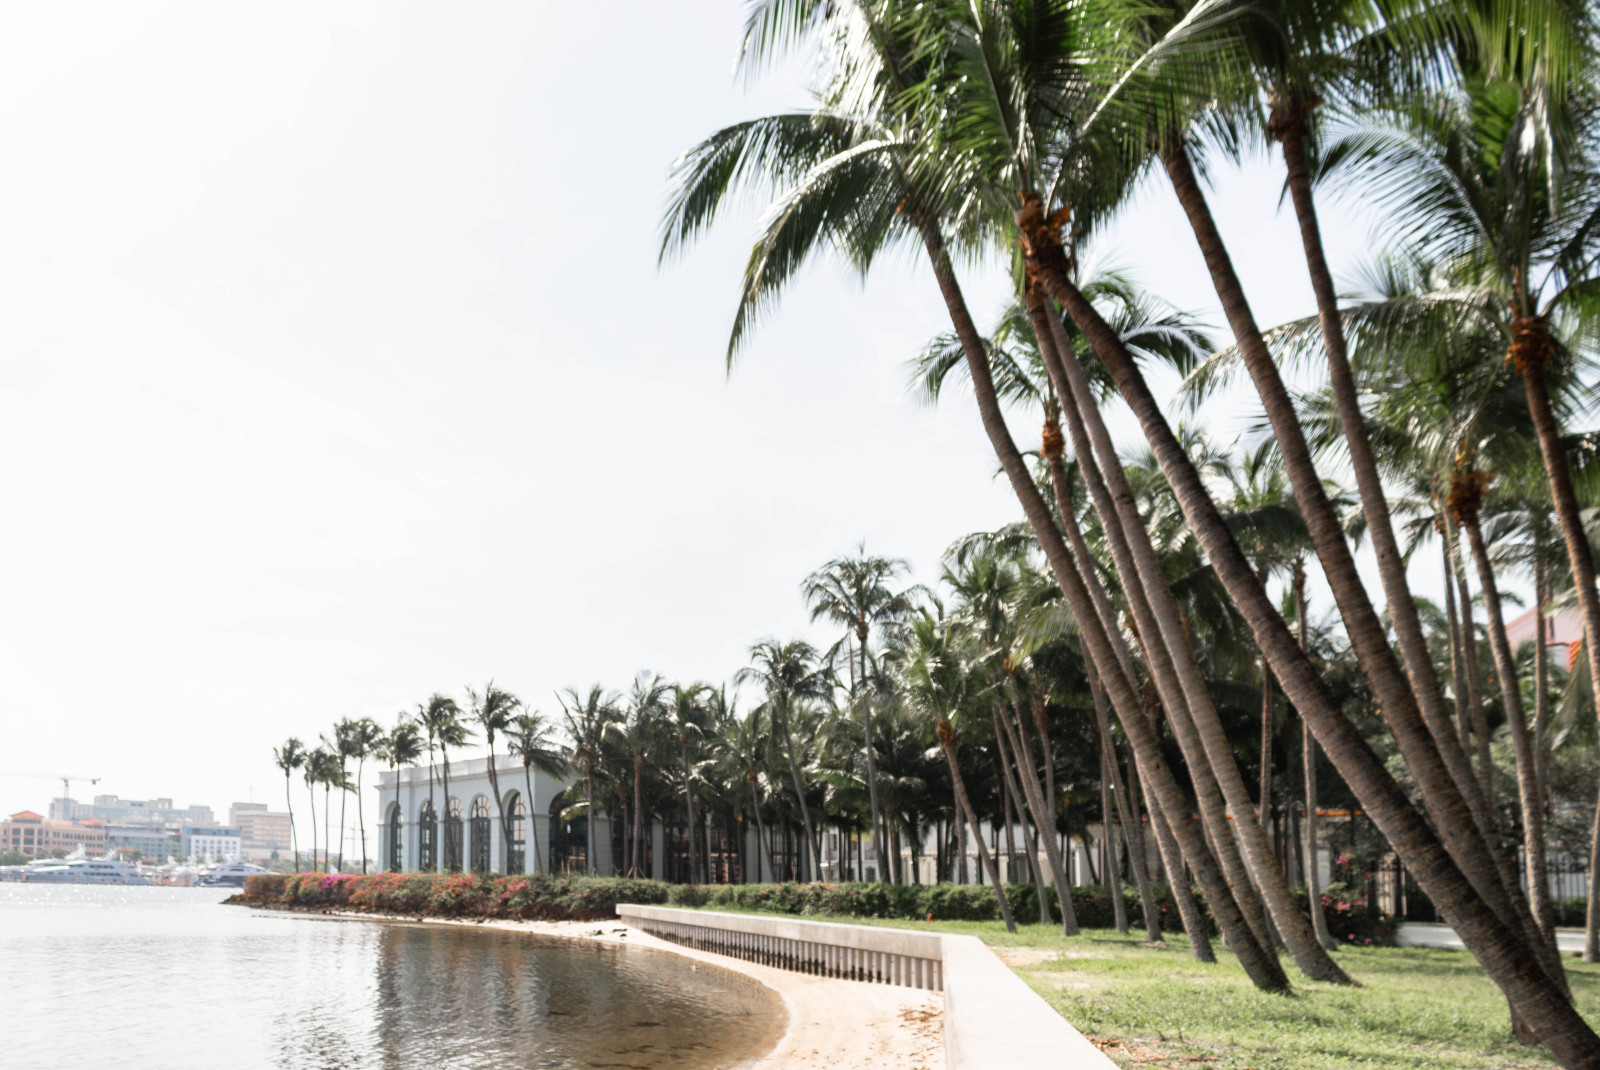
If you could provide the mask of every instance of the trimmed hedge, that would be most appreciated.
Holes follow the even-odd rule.
[[[672,885],[667,898],[671,905],[687,907],[711,906],[801,915],[919,920],[998,920],[999,912],[992,888],[986,885],[896,885],[883,883],[791,884]],[[1110,889],[1095,886],[1073,888],[1073,906],[1080,925],[1086,928],[1112,928],[1115,922]],[[1007,886],[1006,893],[1015,919],[1022,924],[1038,922],[1039,910],[1036,887],[1031,884]],[[1182,932],[1181,920],[1167,886],[1156,884],[1153,889],[1157,898],[1163,931]],[[1125,888],[1124,895],[1131,926],[1143,928],[1143,914],[1136,888]],[[1059,923],[1060,911],[1054,888],[1045,888],[1052,918]],[[1203,899],[1195,894],[1204,912]]]
[[[612,917],[619,902],[662,904],[667,901],[669,885],[653,880],[555,875],[479,876],[471,874],[390,873],[369,875],[304,873],[300,874],[258,874],[247,878],[243,891],[228,902],[248,905],[351,910],[422,916],[565,920],[589,920]]]

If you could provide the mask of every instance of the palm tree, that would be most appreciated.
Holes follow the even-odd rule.
[[[683,765],[691,883],[703,883],[700,872],[697,829],[694,806],[694,788],[697,778],[697,768],[690,756],[690,742],[703,737],[709,712],[705,701],[707,694],[713,690],[707,683],[671,686],[671,698],[665,704],[667,726],[679,744]]]
[[[320,750],[314,750],[306,753],[303,765],[303,779],[308,791],[311,814],[311,828],[313,840],[311,872],[318,872],[317,824],[315,816],[315,787],[319,784],[323,769]]]
[[[584,767],[586,788],[586,867],[589,874],[597,873],[596,856],[595,823],[598,811],[595,789],[595,774],[603,760],[608,727],[617,717],[617,697],[596,683],[585,696],[570,686],[558,699],[562,705],[566,731],[572,745],[572,757]]]
[[[440,693],[434,693],[418,710],[417,717],[432,746],[437,746],[441,757],[444,806],[444,868],[453,872],[460,868],[462,852],[462,830],[456,817],[451,813],[450,804],[448,748],[452,746],[464,746],[471,738],[471,729],[461,720],[462,712],[455,700]],[[430,781],[430,807],[432,803],[431,785]]]
[[[350,789],[347,766],[348,760],[364,757],[364,745],[361,741],[364,730],[359,719],[345,718],[335,723],[332,741],[324,737],[324,744],[337,756],[339,764],[339,780],[344,786],[341,793],[339,847],[338,854],[340,870],[344,869],[343,840],[347,826],[345,806]],[[363,870],[365,866],[364,850],[363,846]],[[358,794],[358,812],[361,806]]]
[[[274,749],[274,761],[278,768],[283,771],[286,779],[286,800],[291,828],[291,835],[295,860],[295,868],[298,872],[300,864],[297,835],[293,816],[291,783],[293,771],[302,767],[306,759],[306,753],[303,745],[297,737],[289,737],[282,746]]]
[[[423,744],[418,726],[403,710],[399,715],[393,728],[386,733],[379,730],[373,753],[387,763],[391,771],[402,765],[414,765],[422,756]]]
[[[760,708],[768,718],[774,732],[782,738],[796,801],[801,814],[807,855],[812,880],[820,879],[821,869],[815,834],[795,741],[795,722],[808,704],[825,702],[829,689],[826,671],[818,667],[818,652],[808,643],[797,639],[783,643],[768,637],[750,648],[751,664],[735,675],[735,684],[754,683],[761,687],[765,698]]]
[[[757,828],[757,865],[754,877],[758,884],[762,879],[762,872],[772,854],[763,818],[760,782],[768,765],[772,742],[771,735],[764,728],[764,712],[762,707],[757,707],[741,718],[730,716],[720,736],[720,744],[730,760],[734,773],[749,785],[752,811]]]
[[[377,723],[369,718],[361,718],[355,724],[351,732],[352,755],[356,760],[355,792],[357,800],[362,857],[362,875],[367,873],[367,852],[362,785],[364,763],[368,756],[377,754],[386,737]]]
[[[981,696],[972,694],[977,680],[971,662],[965,658],[944,623],[925,610],[920,618],[912,623],[904,648],[897,652],[901,679],[909,705],[925,719],[946,757],[959,806],[977,847],[981,867],[987,872],[997,898],[997,904],[1009,932],[1017,931],[997,865],[987,850],[977,816],[973,808],[957,758],[957,733],[954,720],[968,721],[975,708],[982,708]],[[1070,898],[1062,902],[1064,912],[1070,909]]]
[[[555,739],[554,726],[545,716],[535,710],[527,710],[514,718],[506,730],[509,750],[521,759],[524,770],[527,795],[525,805],[536,873],[542,869],[542,860],[537,837],[537,817],[532,777],[534,770],[556,779],[566,776],[570,766],[566,752]]]
[[[510,692],[497,688],[491,679],[485,686],[481,694],[468,687],[467,692],[471,716],[483,730],[489,751],[488,773],[504,840],[506,856],[509,859],[511,848],[511,831],[507,821],[498,778],[494,746],[496,732],[506,732],[522,701]]]
[[[672,687],[657,674],[641,672],[636,677],[619,718],[607,725],[607,731],[617,738],[628,755],[631,768],[634,819],[627,868],[630,875],[640,876],[643,871],[643,834],[644,818],[642,784],[647,762],[652,752],[662,741],[664,720],[668,707],[667,697]]]
[[[903,559],[867,555],[864,540],[858,547],[855,556],[835,558],[810,575],[802,584],[802,592],[811,611],[812,622],[824,617],[847,630],[846,643],[853,634],[859,664],[848,652],[850,709],[855,710],[859,686],[866,681],[869,634],[873,628],[900,623],[908,618],[914,609],[917,587],[894,592],[890,584],[910,567]],[[875,845],[886,843],[881,822],[872,740],[871,703],[861,705],[864,733],[868,788]],[[897,854],[891,854],[891,880],[900,883]]]
[[[347,789],[347,782],[343,775],[340,757],[331,747],[325,745],[309,752],[305,765],[305,779],[311,791],[313,814],[313,833],[315,837],[314,788],[319,784],[324,790],[323,849],[323,872],[332,872],[331,843],[329,824],[331,817],[331,789],[337,785],[343,791]],[[315,861],[315,840],[313,854]]]

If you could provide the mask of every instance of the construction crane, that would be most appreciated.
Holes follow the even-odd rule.
[[[46,774],[27,772],[0,771],[0,778],[7,777],[57,780],[63,784],[62,809],[63,820],[71,817],[67,812],[67,805],[71,798],[70,783],[75,781],[93,786],[103,778],[82,776],[71,774]]]

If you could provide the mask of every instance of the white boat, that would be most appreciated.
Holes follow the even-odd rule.
[[[8,879],[25,881],[31,883],[120,884],[129,885],[149,885],[151,881],[130,863],[109,859],[92,859],[79,857],[57,860],[36,860],[25,866],[8,868],[23,871],[17,875],[7,874]]]
[[[270,872],[263,867],[245,862],[234,862],[217,867],[206,872],[196,882],[203,886],[222,886],[243,887],[246,878],[253,875]]]

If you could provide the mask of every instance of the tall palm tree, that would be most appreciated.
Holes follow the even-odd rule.
[[[324,737],[324,745],[337,756],[339,763],[339,781],[345,786],[341,792],[338,857],[340,870],[344,869],[343,842],[347,825],[345,808],[349,792],[348,761],[359,760],[363,747],[361,740],[363,729],[358,719],[345,718],[335,723],[332,741]]]
[[[914,611],[917,587],[896,591],[891,585],[910,568],[904,559],[867,555],[864,540],[854,555],[835,558],[807,577],[801,588],[814,621],[823,618],[848,630],[846,639],[853,635],[857,660],[849,656],[849,695],[852,712],[856,709],[859,688],[867,679],[868,644],[872,629],[903,622]],[[871,741],[873,737],[870,702],[860,706],[863,723],[867,779],[875,846],[887,843],[878,800],[878,786]],[[891,879],[899,883],[898,857],[891,853]]]
[[[362,858],[362,875],[367,873],[367,847],[365,829],[365,811],[362,790],[364,763],[368,757],[377,755],[386,738],[385,734],[377,723],[369,718],[362,718],[356,721],[350,732],[350,744],[356,763],[356,773],[354,791],[357,802]]]
[[[714,690],[707,684],[698,683],[687,685],[673,685],[666,706],[667,726],[679,745],[683,766],[691,883],[704,883],[700,869],[700,857],[697,845],[698,839],[694,805],[694,792],[698,774],[696,764],[691,758],[691,745],[703,737],[709,713],[705,697]]]
[[[317,824],[315,814],[315,788],[320,782],[324,767],[320,757],[321,751],[313,750],[306,753],[303,765],[303,779],[308,791],[311,814],[312,850],[312,872],[318,872]]]
[[[289,737],[282,746],[274,749],[274,761],[278,768],[283,771],[286,779],[286,802],[291,828],[292,847],[294,854],[296,872],[300,864],[297,836],[292,809],[292,772],[305,764],[306,752],[300,740],[295,737]]]
[[[509,858],[511,847],[511,831],[507,821],[496,767],[495,744],[496,734],[505,732],[522,704],[514,694],[498,688],[491,679],[480,693],[470,687],[466,688],[471,716],[483,731],[489,751],[488,773],[504,840],[505,857]]]
[[[544,867],[537,836],[537,815],[532,776],[535,771],[554,778],[564,778],[571,767],[568,754],[555,737],[555,725],[537,710],[528,710],[514,717],[506,731],[509,751],[520,758],[524,769],[526,794],[525,808],[535,864],[534,871],[538,872]]]
[[[648,761],[652,753],[663,740],[664,719],[669,705],[668,696],[673,687],[657,674],[642,671],[636,677],[617,720],[608,724],[607,729],[621,744],[628,756],[631,770],[634,818],[627,867],[629,875],[643,875],[643,835],[644,819],[642,784]]]
[[[415,765],[422,757],[423,745],[419,727],[403,710],[398,716],[395,725],[386,733],[380,730],[374,752],[379,759],[387,763],[390,769],[394,770],[401,766]]]
[[[599,684],[594,684],[585,695],[570,687],[558,699],[563,709],[565,728],[570,741],[573,759],[582,765],[585,775],[587,816],[586,821],[586,867],[589,874],[597,873],[595,827],[598,811],[595,783],[596,772],[604,759],[607,729],[618,715],[616,694],[605,692]]]
[[[769,863],[771,851],[763,816],[760,783],[768,766],[772,742],[770,733],[765,729],[765,715],[762,707],[757,707],[741,718],[731,718],[720,737],[720,742],[735,774],[748,784],[751,797],[751,807],[757,830],[757,864],[754,878],[759,884],[764,869]]]
[[[813,881],[820,879],[821,869],[814,829],[795,739],[795,723],[808,704],[824,702],[828,696],[829,684],[826,671],[818,666],[818,653],[810,644],[798,639],[783,643],[770,637],[755,644],[749,652],[752,664],[740,670],[735,677],[735,684],[754,683],[761,687],[765,699],[760,707],[783,742],[793,790],[802,819],[807,857]]]
[[[324,790],[323,848],[323,872],[332,872],[331,839],[329,826],[331,818],[331,789],[336,786],[345,791],[348,783],[344,777],[340,757],[336,751],[325,745],[311,751],[307,756],[305,767],[305,779],[311,791],[313,814],[313,833],[315,837],[314,788],[320,785]],[[312,852],[315,860],[315,840]]]
[[[923,717],[945,755],[959,805],[977,848],[980,865],[989,876],[1007,932],[1017,931],[996,861],[989,853],[958,762],[956,720],[966,721],[985,704],[973,692],[975,683],[981,688],[976,672],[943,622],[924,610],[922,617],[912,623],[904,648],[898,652],[898,667],[909,705]],[[1063,901],[1063,910],[1070,908],[1070,901]]]
[[[444,868],[453,871],[460,866],[462,859],[462,829],[451,812],[450,803],[448,748],[464,746],[471,739],[471,729],[462,721],[462,711],[454,699],[436,692],[424,703],[419,706],[417,717],[432,746],[438,747],[442,767],[443,809],[443,848]],[[433,800],[430,789],[430,806]]]

